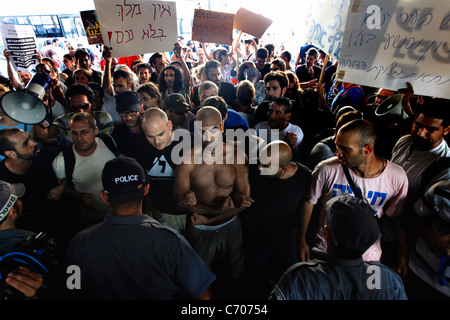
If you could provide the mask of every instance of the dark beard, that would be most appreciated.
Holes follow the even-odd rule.
[[[32,160],[36,158],[37,158],[38,155],[37,151],[37,147],[36,147],[32,154],[22,154],[16,151],[17,157],[21,160]]]
[[[414,147],[419,150],[429,150],[430,148],[430,143],[426,139],[416,136],[412,136],[412,139]]]

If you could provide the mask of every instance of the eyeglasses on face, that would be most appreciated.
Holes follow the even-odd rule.
[[[90,103],[82,103],[84,104],[74,105],[70,107],[74,110],[77,109],[88,109],[90,105]]]
[[[128,111],[126,112],[122,112],[118,114],[122,117],[130,116],[133,117],[137,115],[137,111]]]

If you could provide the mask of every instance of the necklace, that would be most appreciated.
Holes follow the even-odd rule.
[[[376,177],[381,174],[384,170],[387,164],[387,160],[386,160],[383,158],[381,158],[382,164],[380,169],[374,173],[370,174],[365,174],[360,170],[356,168],[353,168],[354,172],[357,173],[358,176],[365,178],[372,178]]]
[[[382,163],[381,167],[378,171],[373,174],[370,175],[370,177],[376,177],[381,174],[384,170],[387,164],[387,161],[383,158],[381,158]]]

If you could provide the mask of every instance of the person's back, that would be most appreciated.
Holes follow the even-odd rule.
[[[144,215],[136,216],[108,216],[104,222],[83,231],[74,238],[68,250],[68,261],[80,266],[83,284],[82,288],[85,295],[81,298],[110,299],[140,299],[163,300],[188,299],[196,297],[205,291],[207,287],[194,288],[190,287],[198,273],[196,261],[197,257],[192,255],[192,249],[185,239],[171,229],[162,225],[154,219]],[[175,281],[180,276],[189,274],[184,283]],[[192,289],[189,293],[181,288]]]
[[[313,248],[312,254],[317,258],[307,262],[301,262],[294,265],[288,269],[272,292],[270,299],[275,300],[407,300],[400,277],[390,268],[382,264],[370,262],[366,262],[361,259],[356,259],[352,260],[344,259]],[[374,273],[380,276],[379,280],[374,278]]]
[[[379,225],[374,215],[375,211],[366,200],[346,194],[342,194],[332,198],[326,202],[327,220],[324,230],[327,245],[326,252],[313,247],[312,254],[313,260],[306,262],[300,262],[290,267],[283,275],[271,294],[269,299],[278,300],[407,300],[402,280],[394,270],[376,261],[368,262],[363,260],[363,255],[380,237]]]
[[[148,194],[149,186],[144,169],[132,158],[120,156],[107,162],[102,171],[102,184],[104,188],[100,193],[103,201],[111,207],[112,214],[107,216],[104,221],[80,232],[72,239],[67,249],[67,264],[80,266],[83,285],[78,297],[94,299],[143,299],[164,300],[209,298],[209,288],[215,277],[185,239],[175,230],[165,226],[142,212],[143,197]]]

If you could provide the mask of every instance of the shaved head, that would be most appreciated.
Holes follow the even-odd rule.
[[[197,114],[196,115],[196,121],[201,121],[206,124],[211,123],[216,124],[222,122],[222,118],[221,114],[218,109],[210,106],[205,106],[198,110]]]
[[[279,167],[281,167],[289,165],[292,159],[293,155],[292,150],[286,142],[279,140],[271,142],[265,148],[267,152],[267,156],[271,158],[272,159],[278,155]]]

